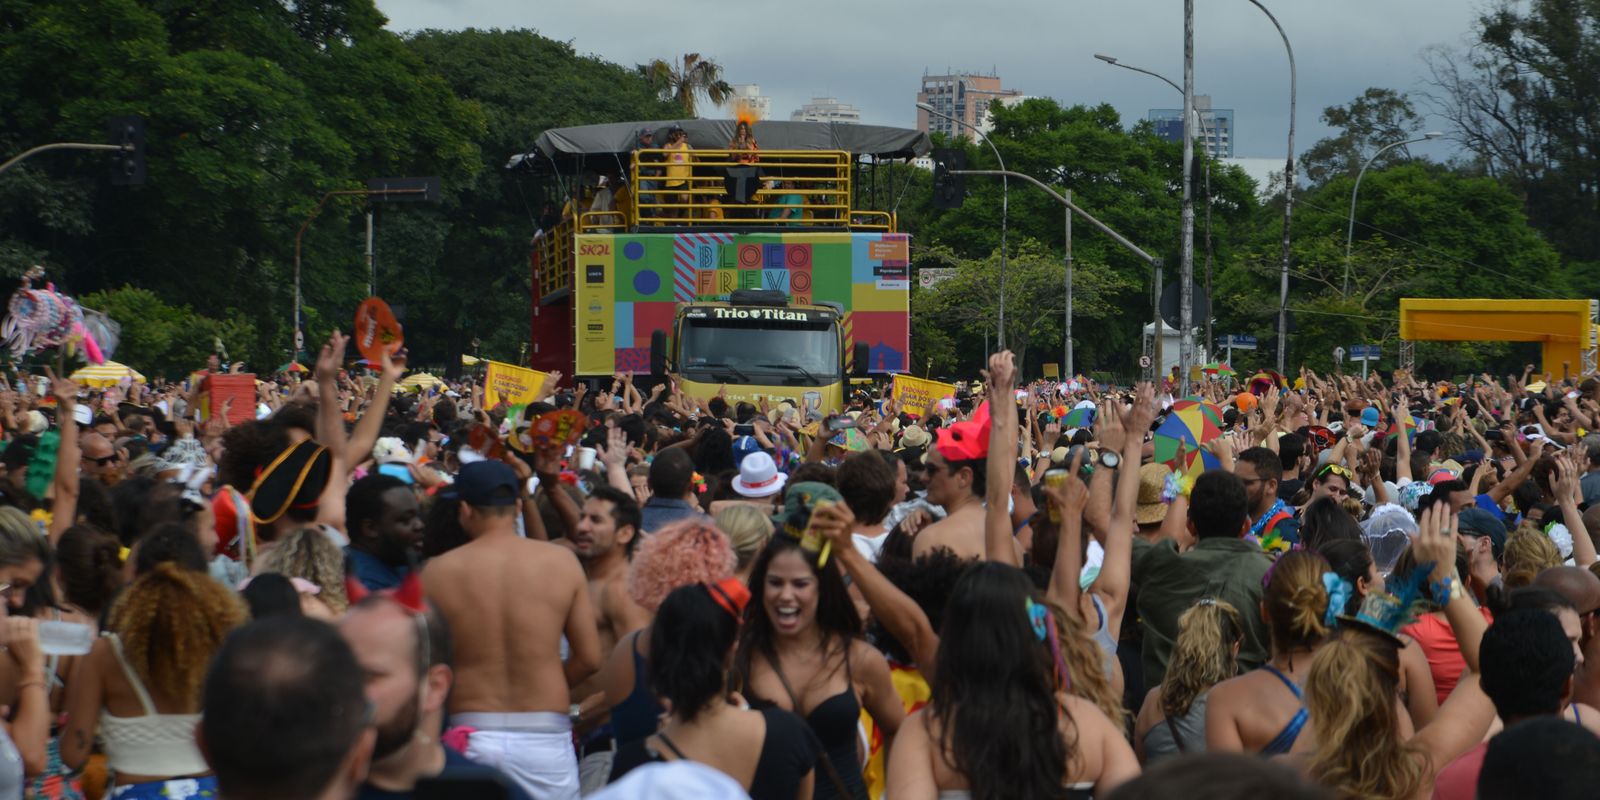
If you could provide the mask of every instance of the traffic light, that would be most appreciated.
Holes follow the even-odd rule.
[[[146,176],[145,153],[145,123],[143,118],[138,116],[118,116],[109,121],[109,143],[124,148],[112,155],[110,181],[113,185],[122,186],[143,185]]]
[[[933,151],[932,156],[934,160],[934,175],[932,205],[939,209],[958,209],[965,201],[965,176],[949,174],[951,170],[966,170],[966,155],[963,150],[953,149],[941,149]]]

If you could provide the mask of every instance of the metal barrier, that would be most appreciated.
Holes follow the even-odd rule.
[[[537,233],[531,244],[536,264],[536,279],[538,283],[538,296],[541,303],[547,303],[563,295],[565,291],[570,291],[573,256],[575,226],[572,219],[562,220],[554,229]]]
[[[846,227],[850,226],[851,155],[844,151],[764,151],[647,149],[633,152],[630,162],[628,213],[637,228],[657,226],[723,226]],[[744,187],[749,200],[742,203],[735,193],[740,181],[755,181],[758,185]]]

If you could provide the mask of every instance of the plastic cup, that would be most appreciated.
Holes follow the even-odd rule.
[[[1061,487],[1070,476],[1069,469],[1054,468],[1044,472],[1043,481],[1045,486],[1052,489]],[[1048,506],[1048,518],[1053,524],[1062,522],[1060,513],[1053,501]]]

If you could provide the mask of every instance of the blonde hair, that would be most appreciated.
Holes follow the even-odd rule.
[[[1161,702],[1163,714],[1171,719],[1187,715],[1196,698],[1211,687],[1236,675],[1237,663],[1232,647],[1241,641],[1243,630],[1241,615],[1235,607],[1225,601],[1204,600],[1186,611],[1179,617],[1179,631],[1161,688]]]
[[[745,569],[752,563],[773,533],[774,528],[770,518],[759,508],[751,504],[737,503],[725,507],[714,515],[715,526],[726,533],[731,543],[737,559],[736,571]]]
[[[1508,537],[1504,547],[1503,558],[1505,566],[1504,582],[1507,589],[1514,589],[1531,584],[1538,573],[1546,568],[1561,565],[1561,559],[1557,547],[1544,532],[1530,526],[1519,528]]]
[[[1324,621],[1329,598],[1321,575],[1332,570],[1322,556],[1310,550],[1292,550],[1279,558],[1272,567],[1262,596],[1274,648],[1287,650],[1312,646],[1329,633]]]
[[[1305,701],[1319,747],[1311,759],[1310,772],[1313,779],[1342,798],[1409,798],[1417,795],[1427,782],[1426,753],[1415,744],[1401,739],[1396,703],[1400,671],[1398,644],[1383,635],[1357,628],[1343,628],[1315,654],[1305,685]]]
[[[185,569],[172,562],[162,562],[132,583],[113,603],[108,616],[108,629],[119,636],[126,660],[143,683],[159,695],[186,704],[198,704],[205,670],[229,631],[245,622],[248,614],[239,598],[205,572]]]
[[[1058,637],[1061,644],[1061,655],[1070,676],[1070,686],[1066,688],[1068,693],[1094,703],[1115,725],[1125,726],[1127,712],[1118,693],[1113,690],[1110,675],[1106,674],[1102,659],[1104,652],[1094,638],[1094,632],[1076,615],[1068,613],[1052,601],[1040,599],[1035,601],[1046,605],[1056,623]]]
[[[289,578],[301,578],[318,586],[320,591],[316,596],[336,614],[344,613],[349,604],[344,585],[344,556],[339,547],[318,528],[303,527],[294,530],[275,544],[262,560],[257,572],[277,572]]]

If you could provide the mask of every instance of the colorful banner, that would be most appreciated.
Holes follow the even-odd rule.
[[[869,344],[872,372],[901,372],[909,367],[909,239],[905,234],[826,232],[739,234],[723,232],[692,232],[677,234],[601,234],[578,236],[575,243],[576,264],[573,276],[577,375],[610,375],[619,371],[648,372],[651,334],[657,330],[670,331],[679,302],[724,301],[736,289],[770,289],[782,291],[795,304],[837,303],[846,314],[843,327],[847,361],[857,341]]]
[[[956,390],[954,385],[930,380],[913,378],[902,374],[895,374],[891,394],[902,412],[917,416],[922,415],[930,405],[936,401],[954,397]]]
[[[539,399],[538,395],[548,376],[543,372],[500,362],[488,360],[485,394],[485,404],[487,408],[494,408],[502,402],[511,406],[520,406],[529,404]]]

